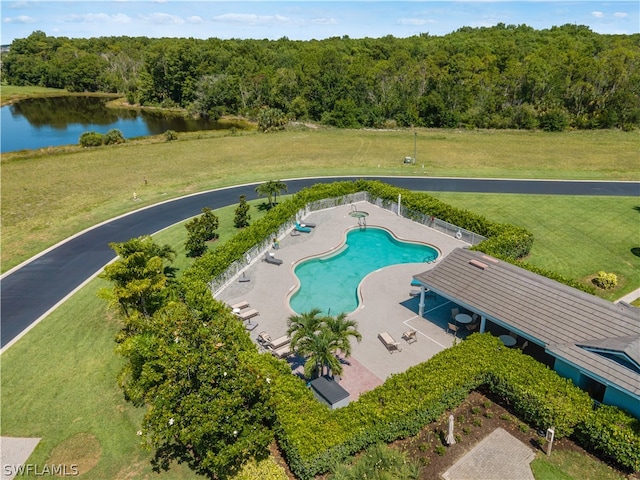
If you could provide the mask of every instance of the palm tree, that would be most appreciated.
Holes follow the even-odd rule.
[[[322,329],[314,335],[306,339],[303,343],[299,344],[300,353],[305,354],[306,358],[304,367],[305,376],[310,378],[324,375],[326,370],[327,375],[331,372],[337,374],[342,373],[342,366],[339,360],[335,354],[336,348],[335,338],[331,332],[327,329]]]
[[[274,206],[277,202],[277,197],[282,191],[287,192],[287,186],[284,182],[280,181],[269,180],[269,181],[259,185],[255,188],[255,192],[260,196],[266,196],[270,207]]]
[[[296,351],[299,344],[303,344],[308,341],[308,339],[316,335],[320,327],[322,319],[319,315],[321,311],[317,308],[304,313],[300,315],[293,315],[289,317],[287,322],[288,326],[287,334],[291,340],[291,346],[292,350]]]
[[[354,337],[359,343],[362,339],[362,336],[357,329],[359,323],[354,320],[349,320],[346,313],[342,313],[336,317],[326,317],[326,322],[327,326],[336,339],[336,344],[345,357],[351,356],[351,341],[348,337]]]
[[[328,316],[320,317],[320,310],[316,308],[302,314],[290,316],[288,320],[288,334],[291,340],[291,349],[307,359],[304,366],[305,376],[310,377],[324,374],[326,369],[326,373],[342,374],[342,365],[337,355],[338,350],[347,358],[351,353],[350,337],[355,337],[359,342],[363,336],[356,330],[357,322],[346,319],[346,314],[342,313],[336,317]]]

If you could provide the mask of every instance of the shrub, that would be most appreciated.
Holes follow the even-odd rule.
[[[104,135],[97,132],[92,131],[88,131],[81,134],[79,141],[79,145],[83,147],[94,147],[103,145],[104,141]]]
[[[122,132],[117,129],[110,129],[104,137],[104,144],[107,145],[124,143],[125,139]]]
[[[617,286],[617,276],[613,273],[607,273],[603,271],[599,271],[597,276],[591,281],[598,287],[604,289],[609,289],[613,288]]]
[[[640,421],[617,407],[603,405],[595,411],[581,424],[576,428],[576,436],[583,446],[596,451],[620,465],[636,472],[640,471]]]
[[[172,141],[178,140],[178,136],[176,132],[172,130],[166,130],[164,136],[165,134],[165,139],[167,142]]]
[[[442,456],[446,454],[446,447],[442,445],[437,445],[434,450],[437,455]]]

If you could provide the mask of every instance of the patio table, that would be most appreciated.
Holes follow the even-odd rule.
[[[472,322],[472,317],[469,315],[464,313],[460,313],[455,316],[456,323],[457,322],[464,325],[464,324],[468,324]]]
[[[512,347],[516,345],[516,339],[513,337],[509,335],[500,335],[499,338],[505,346],[510,347]]]

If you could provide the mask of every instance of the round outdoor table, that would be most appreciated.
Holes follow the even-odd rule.
[[[499,338],[505,346],[510,347],[512,347],[516,345],[516,339],[513,337],[509,335],[500,335]]]
[[[240,308],[234,308],[232,311],[233,313],[237,315],[238,314],[242,311],[241,310]]]
[[[472,322],[472,318],[469,314],[460,313],[455,316],[455,319],[458,323],[463,324],[468,324]]]

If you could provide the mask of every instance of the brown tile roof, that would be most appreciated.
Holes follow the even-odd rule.
[[[463,306],[513,330],[542,344],[550,353],[598,376],[607,383],[612,383],[636,395],[640,395],[640,375],[610,359],[581,347],[579,345],[626,353],[635,363],[640,363],[640,317],[638,309],[610,302],[478,252],[465,249],[456,249],[446,257],[434,268],[413,277],[434,291],[452,299]]]

